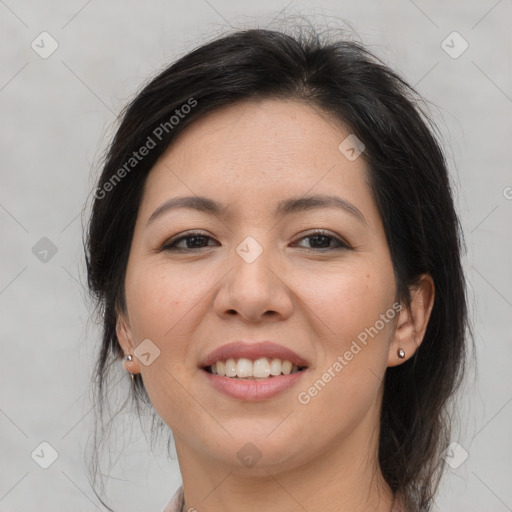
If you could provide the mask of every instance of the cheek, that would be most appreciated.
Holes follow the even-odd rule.
[[[162,263],[140,265],[140,266],[127,273],[126,288],[127,304],[135,331],[137,336],[161,341],[162,346],[167,337],[172,336],[173,331],[179,331],[177,324],[182,320],[201,302],[211,285],[201,272],[170,272],[168,266]]]
[[[313,419],[320,413],[325,419],[325,410],[329,410],[329,404],[339,404],[329,413],[337,417],[335,423],[360,419],[376,400],[387,365],[389,346],[398,314],[393,307],[394,291],[394,281],[391,266],[372,268],[368,265],[350,266],[327,278],[312,281],[303,289],[316,290],[305,298],[309,310],[313,310],[318,338],[322,340],[319,357],[310,380],[302,389],[303,393],[300,403],[308,402]]]
[[[366,418],[370,424],[378,419],[379,399],[384,374],[386,370],[390,338],[393,331],[396,312],[392,307],[393,289],[384,282],[376,286],[378,280],[366,272],[362,278],[356,272],[339,276],[335,283],[331,280],[324,290],[324,300],[316,302],[315,313],[320,320],[315,320],[321,335],[321,353],[309,379],[305,380],[296,398],[301,417],[310,427],[305,434],[308,438],[303,442],[315,444],[319,442],[314,433],[322,432],[323,437],[347,436]]]
[[[305,281],[302,287],[302,298],[312,312],[321,331],[322,337],[326,340],[325,347],[326,352],[343,352],[350,348],[351,342],[359,337],[364,340],[364,333],[376,325],[379,339],[387,339],[392,329],[392,320],[396,314],[392,308],[394,293],[394,281],[391,267],[387,270],[379,268],[372,268],[368,265],[348,265],[336,272],[327,274],[321,277],[317,274],[314,278]],[[381,320],[382,316],[387,314],[385,321]]]
[[[346,416],[348,410],[353,418],[361,416],[376,399],[387,365],[389,346],[398,314],[392,306],[395,293],[393,271],[390,261],[388,265],[351,267],[337,273],[336,278],[326,279],[323,283],[323,300],[313,298],[315,312],[325,326],[324,333],[323,356],[315,370],[315,381],[317,385],[307,393],[312,398],[311,403],[319,411],[330,403],[338,403],[339,407],[331,410],[330,414],[337,416]]]
[[[197,272],[171,272],[168,263],[134,262],[132,267],[128,267],[126,281],[126,293],[127,305],[135,336],[135,345],[148,338],[159,348],[159,356],[148,366],[140,365],[145,388],[156,411],[175,432],[179,433],[190,413],[197,405],[186,385],[190,376],[190,368],[183,366],[183,361],[187,360],[191,333],[195,327],[195,315],[201,315],[200,303],[211,283]]]

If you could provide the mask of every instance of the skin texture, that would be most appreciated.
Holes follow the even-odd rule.
[[[244,101],[203,117],[181,133],[153,168],[148,177],[138,215],[126,275],[127,312],[118,314],[117,334],[125,354],[132,354],[139,343],[148,338],[161,352],[147,367],[135,357],[124,365],[129,372],[140,373],[155,409],[173,431],[184,485],[186,505],[201,512],[242,510],[295,511],[390,511],[393,495],[383,479],[377,463],[380,408],[385,370],[411,358],[423,338],[434,299],[433,282],[427,274],[412,292],[412,305],[395,314],[342,369],[305,405],[296,397],[315,383],[351,346],[361,332],[370,327],[394,305],[396,291],[392,263],[379,213],[367,182],[367,167],[362,157],[351,162],[337,147],[350,133],[322,112],[300,102],[277,100]],[[210,386],[197,363],[217,347],[238,339],[249,341],[271,340],[294,350],[311,364],[298,384],[269,400],[247,402],[222,395]],[[326,207],[277,217],[274,210],[280,200],[320,194],[338,195],[360,209],[366,222],[340,209]],[[229,215],[216,215],[184,209],[168,211],[147,225],[150,215],[169,198],[187,195],[206,196],[229,206]],[[172,252],[161,247],[194,229],[206,236],[199,248],[189,241],[189,251]],[[263,253],[249,265],[235,250],[250,235],[262,246]],[[246,467],[236,453],[250,441],[262,456],[255,466]],[[310,239],[321,228],[333,239]],[[337,249],[336,238],[352,247]],[[399,346],[406,352],[403,360],[396,355]],[[186,239],[178,247],[187,248]]]

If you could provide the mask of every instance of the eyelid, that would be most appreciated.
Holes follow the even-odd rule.
[[[344,238],[337,234],[325,229],[317,228],[303,233],[302,233],[295,239],[294,243],[303,239],[319,235],[324,236],[331,238],[340,244],[340,246],[326,249],[316,249],[319,252],[341,248],[353,248]],[[316,250],[314,249],[310,249],[314,251]]]
[[[171,249],[180,250],[191,250],[193,249],[172,248],[171,245],[181,241],[190,237],[199,236],[203,236],[208,239],[215,240],[214,237],[209,234],[208,233],[196,230],[190,230],[192,231],[187,231],[178,234],[170,238],[165,240],[161,247],[162,250],[167,250]]]
[[[318,236],[325,236],[333,240],[338,243],[338,247],[332,247],[320,249],[312,248],[304,248],[307,250],[315,252],[325,252],[340,249],[352,249],[352,246],[341,236],[326,229],[316,228],[298,235],[292,243],[295,243],[303,239]],[[179,233],[179,234],[165,241],[161,246],[161,250],[190,252],[198,252],[198,251],[212,246],[209,245],[194,249],[173,247],[171,246],[185,239],[196,236],[202,236],[210,240],[215,240],[214,237],[205,232],[194,230]]]

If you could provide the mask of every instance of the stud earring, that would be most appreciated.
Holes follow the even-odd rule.
[[[400,359],[406,358],[405,357],[405,351],[401,348],[400,347],[397,351],[397,354]]]

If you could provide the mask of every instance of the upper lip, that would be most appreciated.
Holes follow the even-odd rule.
[[[210,366],[219,361],[225,361],[230,358],[236,359],[243,358],[254,360],[265,357],[270,358],[277,358],[290,361],[296,365],[301,367],[310,365],[307,361],[292,350],[288,348],[270,341],[263,341],[251,343],[240,341],[236,341],[224,345],[214,350],[200,362],[199,367],[204,368]]]

